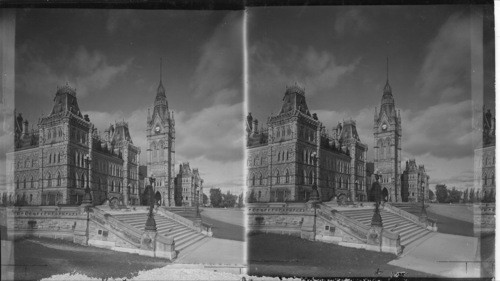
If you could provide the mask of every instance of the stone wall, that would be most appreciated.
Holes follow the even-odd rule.
[[[10,207],[0,209],[2,219],[0,223],[7,227],[8,241],[16,238],[33,236],[68,240],[79,244],[111,249],[117,251],[133,253],[148,256],[164,258],[172,260],[176,258],[174,238],[159,235],[155,232],[149,232],[137,229],[116,219],[98,208],[89,208],[88,211],[82,206],[61,207],[53,206],[26,206],[22,207]]]
[[[311,203],[250,203],[247,205],[248,229],[249,233],[261,232],[262,233],[271,233],[293,235],[309,240],[337,244],[342,246],[367,249],[368,250],[401,254],[401,249],[399,235],[386,230],[379,229],[373,230],[357,221],[344,216],[325,204],[318,204],[315,209]]]
[[[495,217],[496,203],[478,203],[473,205],[474,216],[473,221],[474,219],[474,236],[478,236],[486,234],[491,234],[495,233]]]

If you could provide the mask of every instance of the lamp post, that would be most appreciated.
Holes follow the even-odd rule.
[[[427,219],[427,215],[425,207],[425,183],[422,182],[421,184],[422,190],[422,207],[420,216],[420,220],[423,222],[425,222]]]
[[[311,204],[314,210],[313,232],[313,241],[315,241],[316,234],[316,230],[317,210],[317,205],[320,201],[320,198],[317,186],[316,178],[317,174],[315,171],[313,178],[312,193],[310,199]],[[317,155],[314,151],[311,155],[313,160],[314,167],[316,167],[317,157]]]
[[[380,176],[376,172],[374,173],[375,177],[375,181],[372,185],[372,186],[371,190],[375,197],[375,208],[371,223],[371,226],[383,227],[382,219],[380,213],[379,207],[381,199],[382,194],[381,193],[381,187],[378,181]]]
[[[196,218],[200,218],[199,205],[199,191],[198,186],[199,185],[195,184],[195,192],[196,208]]]
[[[154,195],[153,184],[155,183],[156,179],[155,179],[152,174],[151,177],[149,179],[151,188],[150,191],[151,191],[149,195],[149,211],[148,216],[145,227],[145,230],[155,231],[157,230],[153,212],[154,204]]]
[[[90,163],[91,161],[89,156],[88,155],[85,159],[84,158],[87,169],[87,179],[84,197],[83,198],[82,203],[86,205],[91,205],[92,203],[92,198],[91,191],[89,186],[90,178]]]

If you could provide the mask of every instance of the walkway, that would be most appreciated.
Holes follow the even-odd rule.
[[[478,238],[472,237],[439,233],[435,233],[433,236],[404,253],[398,258],[388,263],[392,265],[445,277],[480,277],[480,258],[476,255],[478,247]]]

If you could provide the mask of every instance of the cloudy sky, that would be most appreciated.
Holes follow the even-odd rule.
[[[170,109],[174,110],[176,123],[176,163],[188,161],[192,167],[198,167],[207,187],[219,187],[239,192],[242,185],[243,141],[242,127],[243,113],[243,80],[242,11],[188,11],[36,9],[18,11],[16,16],[15,61],[15,108],[34,125],[40,116],[50,112],[57,86],[67,83],[76,88],[80,108],[83,114],[89,114],[91,120],[101,132],[115,121],[124,120],[128,122],[134,144],[141,147],[143,164],[146,156],[146,140],[145,127],[148,107],[152,107],[159,81],[160,56],[163,58],[163,80]]]
[[[248,109],[261,124],[266,122],[268,116],[279,111],[286,86],[297,82],[305,87],[309,109],[316,113],[325,126],[330,129],[343,119],[354,118],[357,122],[358,132],[363,142],[369,145],[368,158],[373,160],[373,119],[375,106],[380,107],[383,87],[386,81],[386,58],[389,57],[389,78],[397,108],[401,110],[403,132],[402,155],[403,161],[415,157],[418,164],[424,164],[431,180],[431,187],[438,183],[443,183],[460,188],[472,186],[474,141],[471,80],[484,85],[486,105],[494,103],[494,65],[493,17],[485,17],[484,24],[476,9],[472,11],[469,6],[440,6],[368,6],[251,8],[248,13],[249,97]],[[476,55],[484,55],[484,73],[479,78],[471,74],[483,65],[471,62]],[[475,98],[477,104],[482,102]]]

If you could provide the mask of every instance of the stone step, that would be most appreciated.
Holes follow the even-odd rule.
[[[175,244],[175,250],[180,251],[186,249],[189,247],[202,242],[203,240],[208,238],[202,234],[194,230],[171,219],[157,214],[154,218],[155,218],[157,229],[158,234],[169,237],[173,237]],[[148,217],[146,213],[136,213],[132,214],[123,214],[115,215],[114,217],[125,223],[130,225],[135,228],[143,230]]]

